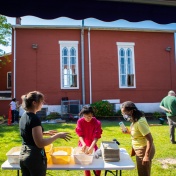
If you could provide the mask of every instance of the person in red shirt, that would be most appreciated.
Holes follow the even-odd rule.
[[[79,114],[81,118],[77,120],[77,125],[75,130],[79,138],[78,146],[82,147],[82,151],[86,153],[87,154],[92,154],[93,150],[97,151],[96,150],[98,149],[97,144],[98,139],[100,139],[102,133],[101,122],[94,117],[94,115],[93,108],[88,106],[84,106],[80,112]],[[89,170],[86,170],[84,174],[86,176],[90,176],[91,174]],[[95,171],[97,176],[100,176],[101,172],[102,171],[96,170],[98,171]]]

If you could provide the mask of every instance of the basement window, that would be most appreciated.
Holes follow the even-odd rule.
[[[12,99],[11,96],[12,95],[11,91],[0,91],[0,100],[11,100]]]

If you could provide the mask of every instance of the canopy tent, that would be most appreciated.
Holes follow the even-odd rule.
[[[104,21],[114,21],[119,19],[123,19],[131,22],[135,22],[147,20],[151,20],[157,23],[163,24],[174,23],[176,22],[176,0],[50,0],[52,1],[44,0],[30,0],[26,1],[18,0],[4,0],[0,2],[0,14],[11,17],[20,17],[28,15],[34,16],[45,19],[52,19],[60,17],[67,17],[79,20],[88,18],[92,17]]]
[[[38,17],[44,19],[54,19],[60,17],[67,17],[78,20],[82,20],[88,18],[95,18],[104,21],[108,22],[117,20],[122,19],[132,22],[137,22],[147,20],[151,20],[157,23],[164,24],[172,23],[176,23],[176,0],[49,0],[30,0],[26,1],[22,0],[4,0],[0,2],[0,14],[11,17],[21,17],[29,15]],[[82,71],[82,104],[85,105],[85,91],[84,68],[84,49],[83,42],[81,42],[81,49]],[[14,48],[14,56],[13,81],[13,96],[16,97],[16,56],[15,45]],[[81,37],[81,41],[83,41],[84,37],[82,33]],[[90,87],[90,100],[91,98],[91,89]]]

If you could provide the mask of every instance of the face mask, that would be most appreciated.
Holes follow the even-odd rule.
[[[131,120],[131,116],[126,114],[124,114],[123,117],[126,121],[130,121]]]

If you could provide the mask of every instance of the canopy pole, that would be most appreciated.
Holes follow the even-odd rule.
[[[82,104],[84,107],[85,103],[85,81],[84,66],[84,20],[82,20],[81,36],[81,53],[82,67]]]
[[[14,56],[13,60],[14,58],[13,64],[14,68],[13,69],[13,97],[11,98],[16,98],[16,30],[14,26]]]
[[[89,82],[90,96],[90,104],[92,104],[92,78],[91,65],[91,54],[90,41],[90,28],[89,26],[88,33],[88,47],[89,53],[88,51],[89,55]]]

